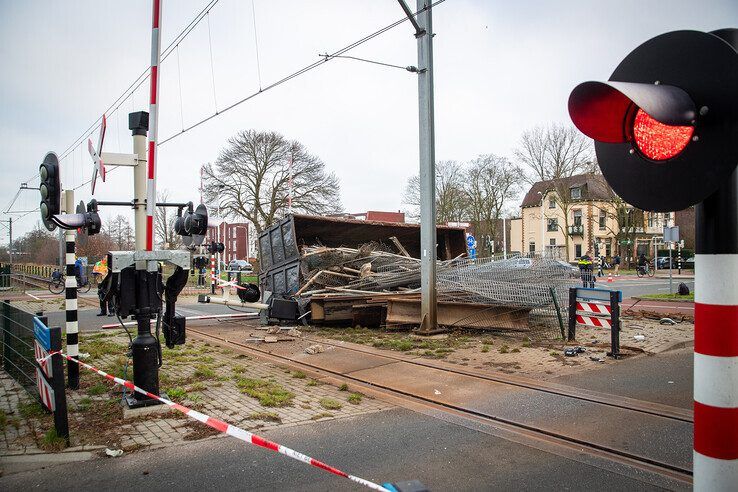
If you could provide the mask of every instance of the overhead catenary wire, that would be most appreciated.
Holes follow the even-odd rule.
[[[263,88],[261,88],[256,92],[250,94],[222,109],[185,128],[181,131],[161,140],[158,145],[161,146],[168,142],[197,127],[267,91],[283,84],[326,63],[332,59],[341,55],[408,21],[408,17],[406,16],[398,20],[328,55],[295,71]],[[437,0],[428,6],[414,13],[415,16],[428,8],[431,8],[446,1],[447,0]]]
[[[177,36],[173,40],[162,53],[162,61],[164,61],[187,36],[218,3],[221,0],[210,0],[209,2]],[[135,92],[149,77],[150,73],[150,67],[147,67],[123,92],[119,97],[102,112],[106,114],[115,108],[117,110],[127,99],[131,98],[133,104],[133,100]],[[81,133],[60,155],[60,161],[64,159],[73,149],[77,147],[97,129],[98,129],[101,122],[101,115]],[[37,173],[24,182],[30,181],[38,177]],[[131,108],[135,111],[135,105]]]

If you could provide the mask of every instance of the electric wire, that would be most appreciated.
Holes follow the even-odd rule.
[[[389,67],[396,68],[411,72],[416,72],[418,71],[417,67],[411,66],[402,66],[371,60],[353,56],[343,55],[336,55],[332,56],[326,53],[327,54],[320,54],[318,55],[327,58],[339,58],[350,59],[369,63]]]
[[[171,53],[177,45],[181,43],[187,36],[218,3],[221,0],[211,0],[173,40],[162,53],[161,61],[163,62]],[[133,103],[134,92],[150,77],[150,67],[147,67],[102,114],[106,114],[114,108],[117,110],[125,100],[131,98]],[[60,161],[66,157],[72,149],[76,148],[98,128],[101,122],[101,117],[99,117],[78,137],[60,155]],[[39,176],[37,173],[24,182],[27,182]]]
[[[253,93],[248,95],[217,112],[187,127],[180,132],[169,136],[158,143],[159,147],[166,143],[230,110],[255,97],[267,91],[283,84],[295,78],[320,66],[334,58],[347,52],[408,21],[408,17],[406,16],[332,53],[328,56],[309,64],[294,72]],[[439,0],[414,13],[416,15],[427,9],[442,3],[447,0]]]
[[[255,52],[256,56],[257,72],[258,81],[260,91],[262,88],[262,82],[260,68],[259,50],[258,41],[258,37],[255,11],[254,0],[251,1],[252,10],[253,30],[254,34]]]

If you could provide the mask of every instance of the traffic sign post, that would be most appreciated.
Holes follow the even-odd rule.
[[[715,32],[677,31],[661,35],[647,41],[630,53],[617,67],[607,82],[585,82],[574,88],[569,99],[569,112],[575,125],[594,140],[599,165],[610,186],[626,202],[645,210],[660,212],[678,211],[695,204],[696,247],[695,266],[694,424],[694,490],[734,490],[738,480],[738,275],[738,138],[738,29],[724,29]]]

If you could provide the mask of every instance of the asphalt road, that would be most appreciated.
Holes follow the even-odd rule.
[[[609,471],[406,410],[399,409],[349,419],[285,428],[265,433],[265,437],[319,459],[352,474],[380,483],[408,479],[419,479],[433,491],[524,490],[656,490],[655,486]],[[250,446],[231,438],[219,438],[185,445],[74,464],[49,467],[42,471],[19,473],[0,478],[0,490],[121,490],[129,491],[152,490],[290,490],[313,491],[338,490],[365,490],[347,480],[268,451]]]
[[[638,357],[598,369],[556,378],[555,382],[610,394],[614,394],[684,408],[693,408],[693,352],[692,347],[651,356]]]

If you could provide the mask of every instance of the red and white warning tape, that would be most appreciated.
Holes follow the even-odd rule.
[[[343,477],[374,490],[390,492],[390,490],[378,484],[347,473],[301,453],[258,436],[247,431],[178,404],[160,396],[144,390],[136,386],[131,382],[114,376],[61,352],[55,352],[60,354],[69,361],[75,362],[95,373],[131,390],[157,400],[182,413],[221,432],[248,443],[274,451],[299,461],[324,470],[338,476]],[[54,354],[49,354],[44,360]]]

